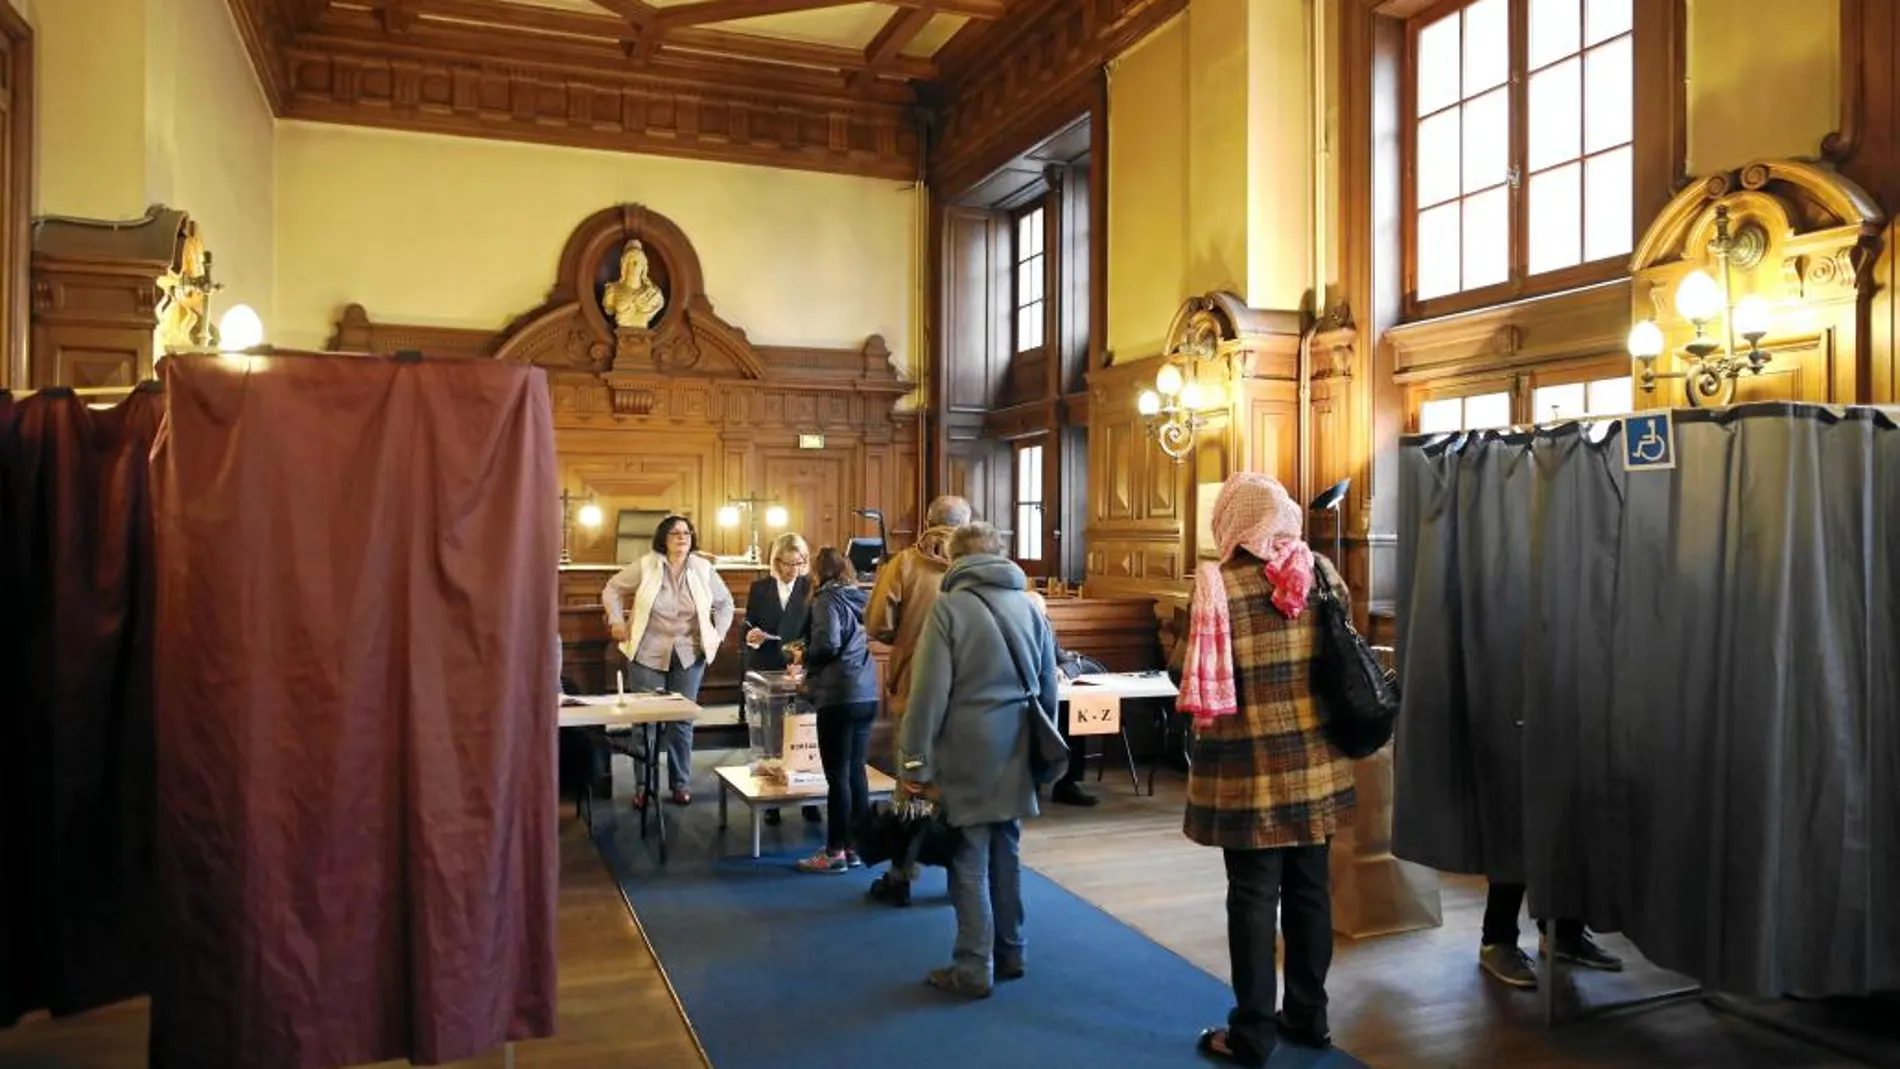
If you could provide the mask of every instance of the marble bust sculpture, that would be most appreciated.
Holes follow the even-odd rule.
[[[649,262],[641,240],[637,239],[628,240],[621,253],[619,277],[607,286],[603,295],[603,308],[613,319],[617,327],[648,329],[665,305],[665,295],[649,276]]]

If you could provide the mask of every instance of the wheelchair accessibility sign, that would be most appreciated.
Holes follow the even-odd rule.
[[[1671,412],[1666,410],[1630,415],[1624,419],[1624,455],[1626,471],[1674,469],[1676,465],[1676,449]]]

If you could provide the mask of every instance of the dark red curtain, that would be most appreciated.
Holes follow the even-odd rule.
[[[402,1058],[425,1064],[471,1056],[506,1040],[551,1035],[555,1016],[556,783],[556,568],[560,545],[550,403],[543,371],[504,363],[312,356],[167,361],[168,417],[152,458],[158,568],[157,797],[158,951],[154,968],[152,1064],[163,1069],[307,1069]]]
[[[144,992],[151,931],[153,787],[153,563],[147,460],[162,418],[162,396],[146,388],[110,407],[94,408],[69,390],[53,389],[14,402],[0,392],[0,679],[6,680],[0,714],[0,977],[0,1025],[9,1025],[31,1009],[72,1014]]]

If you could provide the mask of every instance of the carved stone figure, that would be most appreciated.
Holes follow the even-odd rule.
[[[618,327],[648,329],[665,305],[665,296],[649,275],[649,262],[642,243],[638,238],[627,241],[620,256],[620,276],[607,286],[603,298],[603,308],[614,320]]]
[[[160,346],[168,351],[185,350],[214,344],[216,340],[206,316],[209,292],[217,287],[209,278],[210,255],[194,227],[183,240],[179,268],[169,270],[156,281],[163,295],[156,310]]]

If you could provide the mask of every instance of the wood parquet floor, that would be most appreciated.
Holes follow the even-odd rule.
[[[708,1069],[708,1065],[619,890],[570,804],[565,807],[561,828],[561,888],[557,905],[558,975],[558,1024],[555,1038],[516,1044],[516,1069]],[[0,1069],[142,1069],[147,1063],[148,1002],[140,999],[58,1022],[41,1016],[0,1032]],[[502,1069],[505,1057],[499,1049],[478,1058],[448,1064],[448,1069]],[[363,1069],[400,1069],[409,1063],[395,1060]]]
[[[1482,882],[1453,878],[1444,886],[1444,924],[1440,928],[1361,941],[1339,939],[1329,982],[1335,1039],[1376,1069],[1857,1069],[1900,1065],[1879,1052],[1900,1052],[1900,1033],[1863,1061],[1850,1059],[1688,1000],[1544,1028],[1536,994],[1510,991],[1483,980],[1475,964],[1483,903]],[[1055,805],[1025,828],[1025,860],[1041,872],[1220,978],[1227,979],[1223,872],[1218,852],[1195,846],[1180,834],[1182,788],[1179,777],[1161,773],[1158,798],[1136,797],[1111,767],[1106,783],[1089,785],[1105,802],[1089,810]],[[708,1069],[703,1055],[613,881],[569,806],[562,824],[562,888],[559,901],[560,1033],[555,1039],[517,1045],[516,1064],[524,1069],[622,1068]],[[0,1033],[0,1069],[139,1069],[145,1065],[146,1007],[141,1000],[64,1021],[33,1019]],[[1672,987],[1680,981],[1640,963],[1621,976],[1585,974],[1577,981],[1584,1000],[1599,1003]],[[1227,1006],[1209,1005],[1204,1020],[1182,1022],[1183,1067],[1199,1065],[1190,1048],[1199,1027],[1220,1021]],[[839,1050],[839,1067],[889,1065],[889,1052]],[[500,1069],[500,1051],[454,1069]],[[1629,944],[1608,936],[1604,943],[1634,958]],[[1053,1051],[1047,1064],[1069,1069],[1065,1062]],[[726,755],[705,751],[709,764]]]
[[[1328,983],[1331,1023],[1337,1044],[1378,1069],[1856,1069],[1869,1065],[1900,1068],[1900,1026],[1873,1040],[1871,1060],[1855,1060],[1735,1017],[1694,999],[1621,1010],[1545,1028],[1538,993],[1513,991],[1483,978],[1476,965],[1486,887],[1478,878],[1450,877],[1442,883],[1443,924],[1440,928],[1361,940],[1338,938]],[[1088,787],[1103,803],[1088,809],[1052,805],[1025,827],[1024,862],[1223,980],[1230,978],[1225,922],[1225,876],[1219,852],[1190,843],[1180,832],[1184,790],[1180,775],[1161,772],[1155,798],[1133,796],[1126,775],[1112,766],[1098,785],[1091,769]],[[1559,997],[1559,1014],[1575,1013],[1578,1004],[1602,1006],[1684,986],[1689,982],[1643,962],[1632,945],[1613,935],[1600,940],[1630,963],[1623,974],[1579,973],[1572,997]],[[1203,1026],[1222,1023],[1228,1006],[1212,1005],[1201,1022],[1184,1022],[1184,1047]],[[1524,918],[1522,946],[1534,952],[1536,931]]]

